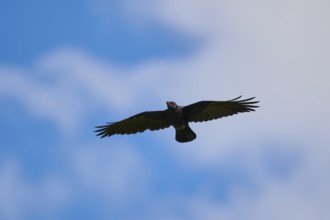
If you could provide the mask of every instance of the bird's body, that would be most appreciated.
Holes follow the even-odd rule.
[[[188,142],[194,140],[196,137],[196,135],[189,126],[188,123],[189,123],[187,118],[183,113],[183,108],[182,106],[178,106],[175,102],[171,101],[170,100],[167,104],[169,117],[167,118],[171,119],[171,125],[175,128],[176,132],[176,140],[179,142]]]
[[[172,126],[176,129],[176,140],[179,142],[188,142],[195,139],[196,135],[189,126],[189,122],[201,122],[220,118],[243,112],[255,111],[253,109],[259,107],[254,105],[259,101],[251,101],[253,98],[243,100],[239,100],[240,96],[238,98],[226,101],[202,101],[186,106],[178,106],[174,101],[167,101],[167,109],[163,111],[149,111],[138,114],[118,122],[112,123],[102,126],[98,126],[97,135],[102,137],[118,134],[133,134],[138,132],[142,132],[148,129],[152,131],[166,128]]]

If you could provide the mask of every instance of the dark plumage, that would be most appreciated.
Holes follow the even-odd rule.
[[[179,106],[174,102],[171,101],[167,102],[167,109],[162,111],[146,111],[118,122],[110,123],[106,125],[96,127],[97,136],[101,136],[101,138],[114,135],[115,134],[133,134],[144,131],[148,129],[152,131],[166,128],[172,126],[176,129],[176,140],[179,142],[188,142],[195,139],[196,135],[189,126],[189,122],[202,122],[229,116],[239,113],[254,111],[258,106],[254,105],[259,101],[253,101],[254,97],[249,99],[239,100],[241,96],[234,99],[226,101],[202,101],[186,106]]]

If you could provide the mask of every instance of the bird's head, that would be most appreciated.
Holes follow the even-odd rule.
[[[175,102],[171,101],[168,101],[166,102],[168,109],[174,109],[178,108],[177,104]]]

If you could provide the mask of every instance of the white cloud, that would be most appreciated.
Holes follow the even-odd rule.
[[[285,177],[274,176],[266,169],[270,164],[263,152],[266,151],[265,145],[261,145],[257,148],[243,150],[239,153],[244,156],[238,161],[226,164],[228,171],[232,171],[235,173],[230,173],[234,181],[230,184],[224,193],[226,194],[224,200],[215,198],[212,184],[217,184],[211,181],[209,185],[203,186],[191,194],[183,196],[181,194],[174,196],[169,195],[156,202],[152,208],[151,217],[145,219],[153,219],[157,216],[166,217],[163,219],[211,219],[234,220],[244,219],[251,220],[268,219],[275,220],[300,219],[304,220],[319,219],[328,219],[330,216],[328,205],[330,201],[329,192],[329,183],[330,179],[327,170],[329,162],[318,157],[308,155],[310,149],[304,148],[304,153],[297,151],[305,146],[276,146],[276,150],[282,153],[287,154],[286,150],[291,151],[295,154],[300,153],[302,157],[297,160],[291,168],[291,174]],[[240,177],[234,177],[237,171],[242,172],[244,178],[243,183],[239,181]],[[277,161],[281,166],[285,163],[285,159]],[[227,154],[227,158],[222,158],[222,165],[225,160],[231,159]],[[293,158],[288,157],[286,161],[291,163]],[[175,207],[180,207],[180,212],[176,212]],[[194,173],[199,168],[194,167]],[[214,165],[210,167],[217,169]],[[245,186],[246,181],[249,183]]]
[[[230,195],[231,204],[223,206],[204,195],[183,199],[187,206],[188,212],[196,214],[196,219],[247,219],[328,219],[329,190],[328,161],[330,153],[328,149],[330,124],[328,114],[330,107],[327,101],[327,95],[330,91],[328,73],[330,69],[328,62],[330,48],[329,3],[324,1],[206,1],[182,1],[148,1],[144,4],[126,6],[127,10],[135,13],[131,17],[161,22],[179,29],[204,36],[209,40],[201,50],[190,56],[178,60],[150,61],[129,69],[121,69],[97,60],[83,52],[70,49],[58,50],[40,59],[34,69],[24,70],[1,68],[0,88],[2,93],[19,99],[35,114],[50,118],[63,129],[71,128],[100,107],[124,117],[141,111],[162,108],[166,105],[159,104],[171,99],[183,105],[204,99],[230,99],[242,94],[247,97],[256,95],[262,107],[254,113],[241,115],[210,123],[192,125],[198,136],[197,141],[184,145],[174,144],[174,133],[158,134],[161,141],[170,143],[169,149],[187,163],[188,169],[215,164],[219,160],[235,150],[242,151],[247,145],[252,154],[256,154],[261,150],[249,146],[267,141],[271,138],[286,138],[296,140],[307,145],[302,149],[304,161],[299,170],[286,183],[274,182],[257,168],[262,164],[250,162],[253,174],[262,187],[261,193],[255,198],[246,197],[240,188],[235,190]],[[108,159],[109,152],[78,151],[73,161],[77,178],[92,189],[103,188],[110,197],[117,197],[130,187],[130,182],[139,178],[129,174],[146,172],[138,155],[125,149],[121,152],[115,152],[114,156]],[[4,172],[0,179],[1,189],[7,189],[11,186],[22,190],[23,199],[16,194],[6,195],[0,200],[2,209],[10,213],[17,213],[18,207],[9,203],[7,210],[5,201],[19,200],[24,202],[29,197],[28,188],[17,185],[19,181]],[[46,87],[38,83],[38,77],[52,79],[51,83]],[[172,216],[161,208],[170,204],[170,200],[161,205],[158,212]],[[36,79],[30,75],[36,72],[40,74]],[[116,170],[119,166],[124,170]],[[149,178],[147,173],[143,178]]]
[[[199,219],[329,219],[329,212],[325,205],[329,203],[329,178],[327,172],[329,152],[328,147],[330,142],[327,134],[330,128],[328,113],[330,109],[329,103],[325,101],[330,91],[328,73],[330,69],[328,60],[330,48],[329,3],[325,1],[214,1],[161,1],[145,1],[148,7],[144,8],[142,3],[135,7],[130,6],[135,15],[148,19],[152,22],[156,20],[179,29],[206,36],[211,41],[197,54],[177,64],[167,66],[168,70],[176,80],[172,82],[172,89],[163,93],[168,96],[174,96],[184,104],[201,99],[224,99],[240,93],[247,96],[254,95],[262,101],[256,113],[204,125],[192,125],[198,133],[198,139],[187,147],[182,145],[173,147],[173,151],[179,151],[181,155],[189,155],[187,161],[193,165],[197,160],[207,164],[218,159],[220,155],[225,155],[235,147],[239,149],[254,143],[259,143],[273,137],[295,139],[307,146],[303,150],[306,160],[298,175],[283,185],[269,181],[268,177],[264,176],[259,180],[264,183],[264,190],[260,196],[252,202],[249,197],[245,200],[239,192],[231,210],[221,208],[209,198],[196,198],[196,206],[192,206],[191,213],[200,212]],[[307,187],[310,194],[304,191]]]
[[[236,134],[240,134],[242,143],[252,141],[273,131],[278,135],[298,137],[306,136],[316,128],[323,143],[330,123],[326,116],[330,106],[324,99],[329,90],[327,73],[329,69],[326,59],[329,46],[328,40],[329,30],[325,24],[330,19],[324,8],[321,1],[311,2],[301,2],[295,1],[266,3],[254,1],[248,3],[237,1],[208,1],[207,3],[182,1],[155,1],[148,6],[135,9],[133,3],[128,1],[133,11],[137,14],[142,13],[151,19],[184,28],[193,29],[197,32],[207,33],[209,40],[201,50],[183,59],[159,61],[152,60],[131,68],[119,68],[96,59],[81,51],[70,49],[57,50],[40,59],[35,68],[14,73],[7,69],[2,68],[2,77],[1,88],[3,92],[15,94],[37,115],[44,115],[50,118],[63,129],[71,130],[89,115],[101,109],[108,112],[120,114],[118,119],[146,110],[164,109],[166,100],[173,100],[183,105],[204,99],[220,100],[233,98],[241,94],[245,97],[257,96],[261,106],[256,113],[237,116],[208,124],[192,125],[198,132],[198,138],[194,144],[204,143],[208,147],[196,151],[196,155],[205,155],[205,161],[221,152],[225,152],[231,148],[219,148],[219,144],[228,146],[237,141]],[[34,79],[27,75],[35,72],[53,81],[46,87],[41,85]]]
[[[28,190],[25,186],[22,187],[19,180],[17,178],[17,168],[15,164],[11,163],[11,164],[3,166],[0,172],[0,188],[1,192],[0,205],[0,217],[3,219],[20,219],[22,214],[22,208],[25,208],[25,205],[29,198],[30,194]]]
[[[206,35],[210,40],[202,50],[187,59],[165,66],[171,80],[171,89],[163,92],[163,96],[175,97],[178,103],[186,104],[203,99],[226,99],[237,95],[256,96],[261,101],[257,114],[242,116],[238,122],[231,118],[226,126],[221,125],[225,121],[212,125],[204,125],[213,128],[199,132],[199,138],[209,136],[208,140],[216,136],[233,139],[233,129],[239,134],[244,134],[246,129],[252,128],[245,137],[252,136],[262,136],[266,133],[270,132],[297,137],[307,136],[312,133],[319,133],[322,138],[319,143],[329,142],[326,132],[330,128],[327,113],[330,109],[330,105],[325,100],[330,89],[328,85],[329,77],[327,73],[330,69],[327,59],[330,47],[329,39],[330,31],[329,25],[330,17],[328,11],[329,3],[322,1],[252,1],[161,1],[151,1],[145,0],[146,4],[130,5],[135,14],[131,16],[141,16],[151,22],[159,21],[183,30],[188,30],[198,34]],[[202,141],[215,150],[216,146],[205,139]],[[243,123],[249,123],[250,126],[240,128]],[[222,141],[223,146],[229,142]],[[215,152],[210,151],[210,156]],[[210,130],[219,132],[209,132]]]
[[[327,205],[330,202],[329,197],[329,175],[315,175],[313,172],[320,169],[325,171],[324,166],[320,167],[312,165],[314,171],[306,171],[305,167],[298,170],[295,174],[285,181],[275,181],[266,177],[264,173],[255,173],[253,174],[259,176],[258,181],[259,186],[258,189],[259,193],[253,196],[249,196],[239,188],[234,189],[230,197],[230,201],[225,205],[216,202],[209,198],[202,195],[187,201],[190,205],[190,211],[198,219],[216,219],[233,220],[245,218],[249,220],[270,219],[274,220],[283,219],[300,219],[304,220],[321,219],[328,219],[330,215]],[[311,162],[314,163],[317,161],[307,161],[307,163]]]
[[[125,145],[116,143],[112,143],[111,148],[105,148],[92,143],[89,145],[80,145],[67,150],[68,161],[64,160],[62,163],[66,169],[66,176],[55,170],[48,171],[43,177],[33,180],[25,174],[22,164],[19,160],[9,159],[1,162],[0,173],[0,218],[9,220],[30,219],[26,216],[34,217],[39,216],[48,219],[56,219],[60,216],[65,213],[66,208],[81,205],[80,200],[84,199],[91,200],[90,195],[106,203],[109,209],[123,208],[127,201],[133,201],[137,198],[144,197],[150,187],[150,175],[147,168],[138,152],[134,150],[133,146]],[[66,177],[69,173],[70,178]]]
[[[2,166],[0,169],[0,191],[1,195],[0,200],[0,219],[14,219],[12,220],[26,219],[26,216],[30,215],[35,216],[54,213],[69,203],[70,203],[71,195],[68,185],[60,178],[54,175],[52,176],[47,176],[41,181],[36,184],[31,182],[25,178],[20,165],[16,160],[8,160],[2,162]]]
[[[135,146],[130,146],[125,144],[112,143],[110,148],[101,148],[92,143],[89,148],[80,146],[78,150],[77,147],[72,153],[71,165],[75,180],[79,186],[85,191],[89,191],[106,199],[112,206],[120,204],[125,201],[131,200],[137,196],[144,194],[147,189],[150,174],[141,157],[138,152],[134,150]]]
[[[35,72],[15,69],[11,68],[1,68],[0,71],[1,76],[0,89],[2,96],[9,97],[15,100],[19,100],[29,112],[33,113],[34,116],[44,118],[51,119],[54,124],[59,126],[62,129],[67,131],[73,128],[75,123],[79,122],[84,111],[83,110],[81,101],[77,98],[77,94],[73,93],[70,87],[64,83],[56,81],[47,85],[42,84],[32,77],[30,76],[35,74]]]
[[[1,67],[0,72],[1,76],[0,89],[2,96],[9,97],[18,100],[32,113],[36,116],[49,119],[61,129],[65,133],[69,133],[78,128],[81,123],[91,112],[96,111],[133,114],[131,110],[131,106],[140,106],[141,108],[150,107],[145,105],[153,101],[158,97],[157,92],[153,92],[158,85],[164,86],[161,83],[166,76],[159,76],[153,73],[154,67],[146,65],[141,69],[138,68],[133,71],[129,69],[119,69],[91,57],[80,51],[71,49],[61,49],[53,52],[40,59],[33,68],[26,70],[19,69],[14,67]],[[162,107],[166,106],[164,102]]]

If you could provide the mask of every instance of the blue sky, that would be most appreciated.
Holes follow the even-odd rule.
[[[155,57],[160,57],[179,56],[191,52],[196,45],[197,41],[195,37],[173,29],[164,25],[151,24],[139,30],[135,29],[125,18],[119,11],[123,1],[111,1],[107,2],[97,1],[95,3],[88,1],[55,2],[35,1],[31,2],[21,1],[8,1],[3,4],[1,11],[1,27],[6,34],[1,36],[1,52],[0,56],[2,60],[8,63],[15,63],[28,64],[44,54],[59,47],[76,47],[87,51],[94,56],[115,62],[121,64],[134,64],[141,61]],[[106,10],[100,12],[99,8],[101,4],[105,4]],[[103,22],[98,16],[106,12]]]
[[[0,172],[0,219],[211,219],[235,220],[240,219],[329,219],[330,178],[328,171],[330,154],[328,133],[330,122],[327,116],[330,107],[327,101],[330,44],[329,3],[322,1],[213,1],[159,0],[89,1],[65,1],[4,1],[0,3],[0,98],[1,105]],[[173,129],[128,136],[115,136],[100,140],[93,132],[95,126],[110,121],[116,121],[143,111],[165,109],[167,100],[173,100],[182,106],[202,100],[225,100],[240,96],[247,97],[257,96],[261,107],[257,111],[206,123],[191,124],[198,137],[194,142],[180,144],[175,141]]]

